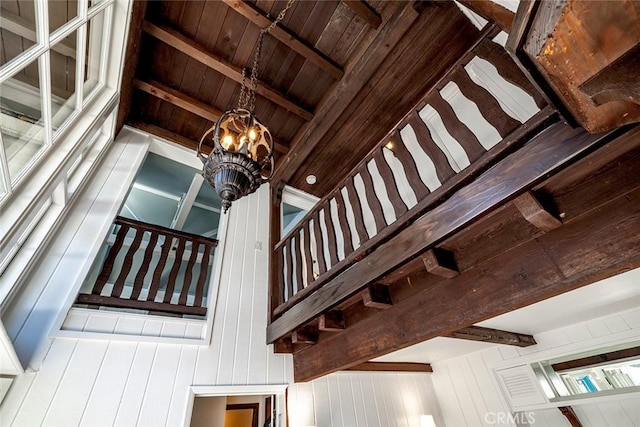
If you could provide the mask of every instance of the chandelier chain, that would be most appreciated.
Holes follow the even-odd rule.
[[[246,84],[246,69],[243,68],[242,73],[242,79],[241,90],[239,100],[239,108],[248,110],[249,112],[253,112],[255,105],[255,91],[258,81],[258,75],[261,55],[264,38],[264,35],[268,33],[280,23],[284,18],[287,12],[292,6],[295,0],[289,0],[287,4],[274,21],[260,31],[254,55],[254,60],[252,66],[249,85]]]

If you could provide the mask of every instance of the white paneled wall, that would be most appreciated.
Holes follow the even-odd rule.
[[[430,374],[420,373],[392,373],[338,372],[307,383],[295,384],[288,389],[289,422],[291,427],[315,426],[320,427],[393,427],[398,426],[421,427],[421,416],[431,415],[437,426],[443,426],[442,419]]]
[[[526,348],[499,346],[433,364],[434,371],[432,377],[446,426],[460,427],[467,426],[517,425],[511,421],[500,424],[496,422],[498,414],[507,414],[511,411],[495,380],[492,368],[498,366],[517,365],[577,353],[593,348],[599,348],[623,342],[631,342],[640,340],[640,308],[541,333],[536,335],[537,345]],[[618,399],[595,403],[580,404],[578,399],[569,403],[573,408],[584,426],[601,427],[640,427],[640,406],[635,399],[619,395]],[[568,422],[558,409],[537,410],[520,416],[532,416],[535,420],[535,427],[560,427],[569,426]]]
[[[26,426],[37,425],[64,426],[173,426],[182,425],[187,411],[189,388],[193,385],[217,385],[280,384],[292,381],[290,355],[276,355],[266,343],[266,333],[268,298],[268,235],[269,189],[264,185],[257,193],[235,202],[228,214],[226,235],[221,237],[222,260],[220,276],[212,275],[218,283],[210,289],[218,292],[211,335],[211,345],[203,346],[145,342],[96,340],[91,336],[84,338],[54,338],[37,373],[30,372],[18,377],[0,408],[0,425]],[[96,200],[106,212],[110,210],[110,201]],[[50,314],[51,319],[55,318],[56,312]]]

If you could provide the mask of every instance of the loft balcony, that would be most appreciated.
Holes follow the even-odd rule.
[[[218,240],[121,217],[117,217],[114,223],[114,232],[108,244],[109,248],[98,269],[96,278],[88,277],[93,282],[89,293],[80,293],[75,303],[91,307],[122,308],[150,313],[197,316],[206,316],[206,284],[209,276],[213,250],[218,244]]]
[[[477,334],[472,324],[563,290],[546,291],[534,287],[518,302],[511,301],[512,288],[505,297],[485,300],[468,295],[466,288],[476,290],[472,281],[457,293],[445,291],[444,282],[482,266],[526,241],[530,241],[575,219],[567,212],[579,205],[587,211],[620,195],[615,190],[587,207],[564,193],[574,191],[586,197],[584,184],[593,180],[585,170],[596,173],[602,166],[594,152],[609,147],[612,158],[624,157],[624,151],[636,149],[637,143],[625,145],[638,130],[620,130],[595,136],[562,122],[556,111],[517,66],[501,44],[501,37],[495,29],[487,28],[480,38],[353,170],[287,233],[280,236],[280,196],[277,185],[273,193],[271,284],[271,317],[266,340],[275,344],[276,352],[294,353],[295,379],[303,381],[368,361],[387,352],[438,336],[454,336],[519,345],[531,345],[518,340],[493,340],[504,331]],[[456,304],[441,305],[463,297],[468,299],[459,305],[465,315],[449,310]],[[448,317],[433,311],[430,318],[416,314],[439,306]],[[515,235],[509,234],[501,220],[520,227]],[[442,285],[430,294],[425,289],[438,284]],[[553,175],[564,173],[563,180],[553,180]]]

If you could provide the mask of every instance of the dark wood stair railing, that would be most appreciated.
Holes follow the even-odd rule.
[[[90,294],[79,294],[76,303],[83,304],[142,310],[167,313],[206,316],[207,310],[203,303],[206,281],[213,248],[219,244],[217,240],[142,222],[118,216],[114,222],[118,229],[115,240],[108,253]],[[135,274],[130,296],[125,296],[126,279],[132,274],[131,270],[135,255],[144,250],[144,255],[139,269]],[[172,248],[175,252],[164,292],[161,300],[159,294],[161,281]],[[187,247],[191,247],[178,297],[174,298],[179,272],[183,263],[183,257]],[[116,266],[116,259],[125,246],[125,239],[131,229],[135,230],[135,235],[120,266]],[[109,295],[102,295],[115,268],[120,270]],[[157,263],[149,281],[145,284],[145,279],[148,275],[155,250],[161,248]],[[140,248],[145,233],[150,234],[145,248]],[[194,268],[199,261],[200,267],[194,281]],[[194,294],[189,305],[189,294]]]
[[[502,46],[495,41],[496,28],[488,26],[471,49],[431,89],[416,106],[352,171],[339,186],[318,202],[297,225],[273,247],[274,255],[283,269],[272,281],[272,321],[366,256],[404,227],[443,202],[455,192],[525,144],[528,139],[556,120],[554,109],[547,105],[540,94],[521,72]],[[529,97],[526,113],[516,113],[500,104],[495,94],[472,78],[488,64],[495,69],[503,87],[512,87]],[[449,100],[453,89],[466,99],[467,104],[475,104],[479,113],[493,131],[493,137],[480,137],[457,116]],[[438,115],[445,131],[455,143],[449,145],[436,134],[433,122],[429,122],[429,114]]]

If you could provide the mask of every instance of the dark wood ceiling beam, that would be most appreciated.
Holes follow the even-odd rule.
[[[129,83],[134,78],[140,54],[141,33],[142,33],[141,27],[146,11],[147,5],[147,1],[138,1],[132,3],[132,9],[127,42],[124,67],[122,73],[122,80],[119,106],[118,111],[115,134],[119,133],[127,119],[131,108],[134,89]]]
[[[127,124],[135,128],[177,144],[189,149],[197,150],[198,142],[177,133],[168,130],[159,126],[149,123],[137,120],[127,122]],[[203,151],[206,155],[211,151],[211,147],[203,147]]]
[[[344,73],[341,67],[332,61],[319,51],[307,44],[290,31],[280,26],[276,26],[268,33],[272,36],[320,68],[326,71],[334,77],[339,80],[343,77]],[[272,19],[252,5],[241,0],[223,0],[229,7],[246,18],[254,24],[261,28],[265,28],[272,24]]]
[[[314,119],[308,122],[296,135],[291,145],[291,151],[281,159],[271,182],[285,182],[289,181],[322,139],[324,135],[332,126],[349,105],[357,94],[376,71],[419,15],[409,2],[397,2],[391,16],[384,21],[373,36],[366,39],[352,57],[346,68],[344,77],[340,81],[336,82],[332,88],[324,97],[316,109]]]
[[[294,355],[295,382],[307,381],[372,359],[416,343],[449,333],[465,323],[476,323],[640,266],[640,235],[636,232],[640,226],[640,188],[610,201],[579,217],[574,221],[507,251],[497,258],[485,261],[455,278],[431,284],[426,274],[412,276],[412,285],[421,290],[411,298],[404,299],[380,315],[368,318]],[[456,295],[456,304],[451,304],[451,295]]]
[[[156,25],[149,22],[145,21],[142,26],[143,31],[174,48],[238,83],[242,85],[243,77],[241,68],[206,51],[201,46],[191,39],[179,32],[165,25]],[[313,118],[313,113],[304,108],[288,98],[282,93],[264,83],[259,81],[256,86],[255,92],[272,102],[308,121]]]
[[[358,17],[368,24],[371,28],[377,29],[380,25],[382,21],[381,16],[368,4],[364,1],[360,0],[342,0],[342,3],[346,6]]]
[[[494,329],[476,326],[471,326],[469,327],[462,328],[444,336],[451,338],[485,342],[490,343],[508,345],[520,347],[526,347],[537,344],[533,336],[528,334],[524,334]]]
[[[148,82],[142,81],[138,79],[133,79],[133,87],[172,104],[173,105],[195,114],[212,122],[216,122],[223,112],[210,105],[188,96],[181,92],[168,86],[156,81]],[[288,148],[280,142],[274,142],[274,147],[276,151],[283,153],[288,153]]]
[[[458,0],[461,4],[488,21],[494,22],[505,32],[509,33],[511,29],[515,15],[513,12],[501,5],[490,0]]]
[[[267,336],[269,343],[287,334],[343,301],[383,276],[397,268],[407,260],[416,256],[500,206],[505,204],[541,180],[574,162],[580,155],[607,141],[606,135],[589,135],[581,129],[573,129],[563,124],[555,124],[517,151],[464,187],[380,246],[363,260],[341,273],[314,293],[312,298],[308,298],[297,303],[268,326]]]
[[[397,362],[366,362],[344,369],[350,371],[382,372],[416,372],[429,373],[433,372],[432,366],[427,363]]]

